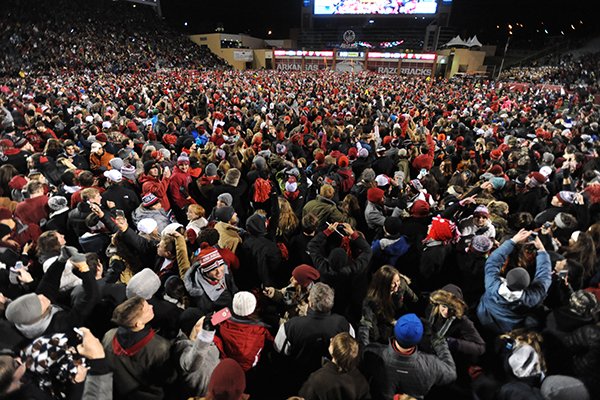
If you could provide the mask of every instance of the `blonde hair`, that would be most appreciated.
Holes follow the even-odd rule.
[[[253,159],[254,158],[256,154],[255,150],[251,147],[247,147],[243,152],[243,155],[242,164],[247,166],[251,164]]]
[[[205,217],[206,212],[204,208],[200,205],[196,204],[191,204],[190,206],[189,204],[188,210],[194,213],[194,214],[198,215],[198,219],[199,218]]]
[[[223,160],[219,163],[218,168],[218,170],[223,172],[223,176],[228,172],[231,167],[229,162],[227,160]]]
[[[98,195],[99,193],[98,189],[94,188],[86,188],[81,191],[81,198],[84,202],[89,200],[94,197]]]
[[[278,236],[282,236],[294,232],[297,228],[299,224],[299,220],[292,208],[288,200],[281,196],[277,198],[280,210],[279,221],[276,233]]]
[[[335,193],[335,189],[330,185],[328,184],[324,184],[320,189],[320,190],[319,194],[323,197],[324,197],[328,199],[332,199]]]

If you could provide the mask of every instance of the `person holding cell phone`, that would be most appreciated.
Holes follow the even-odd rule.
[[[105,171],[103,174],[107,179],[106,184],[107,186],[105,191],[101,195],[103,203],[105,206],[109,202],[113,202],[116,208],[124,211],[125,214],[130,221],[132,212],[137,208],[140,203],[139,197],[137,193],[123,185],[123,178],[122,173],[118,170],[114,169],[109,171]]]
[[[102,198],[98,189],[94,188],[87,188],[81,191],[81,197],[82,201],[73,209],[69,213],[67,221],[67,229],[72,232],[78,237],[80,237],[88,231],[88,227],[86,223],[86,219],[93,211],[94,206],[99,207],[102,202]]]
[[[8,321],[12,323],[23,336],[29,339],[33,339],[42,335],[64,332],[81,325],[91,313],[99,298],[99,291],[94,275],[87,264],[85,256],[77,252],[75,248],[68,246],[63,246],[58,257],[48,268],[37,286],[35,293],[29,293],[16,298],[6,307],[5,316]],[[55,304],[55,300],[58,294],[61,279],[67,262],[72,266],[73,274],[81,279],[84,293],[79,303],[73,305],[71,309],[67,311]]]
[[[536,271],[532,280],[526,269],[519,267],[511,269],[505,277],[501,276],[501,268],[517,244],[526,242],[532,235],[531,231],[521,229],[513,238],[506,241],[490,255],[485,265],[485,290],[477,309],[477,315],[483,327],[492,332],[497,334],[509,331],[515,328],[523,326],[527,317],[536,307],[540,306],[546,295],[551,284],[551,265],[550,258],[539,237],[535,236],[532,242],[535,247],[536,255]]]
[[[218,336],[222,339],[224,352],[228,358],[232,358],[238,362],[244,371],[248,371],[259,363],[264,349],[267,344],[273,342],[274,338],[269,331],[269,326],[263,322],[255,312],[257,303],[255,295],[246,291],[240,291],[234,295],[233,299],[232,308],[233,315],[229,314],[224,316],[228,318],[218,325]]]
[[[314,266],[319,272],[321,276],[321,281],[332,286],[336,292],[334,311],[341,313],[351,308],[358,314],[360,313],[360,304],[357,304],[356,294],[360,284],[356,278],[365,271],[372,257],[371,247],[364,237],[347,223],[335,222],[319,233],[308,243],[307,250],[313,261]],[[340,247],[336,247],[330,250],[327,249],[328,240],[330,236],[341,238]],[[355,250],[350,253],[344,247],[345,243]]]

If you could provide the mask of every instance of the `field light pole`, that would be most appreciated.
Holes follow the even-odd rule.
[[[504,52],[503,56],[499,70],[497,77],[498,78],[499,78],[503,69],[505,61],[506,54],[509,46],[511,35],[509,34],[507,38],[507,42],[506,43]]]

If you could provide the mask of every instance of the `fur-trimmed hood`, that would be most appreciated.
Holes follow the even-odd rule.
[[[431,293],[430,298],[430,302],[435,305],[439,304],[443,304],[449,307],[454,311],[454,315],[458,318],[462,318],[462,317],[467,309],[467,306],[463,299],[462,291],[457,285],[449,284],[438,290]]]

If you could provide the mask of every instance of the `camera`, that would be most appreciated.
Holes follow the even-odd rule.
[[[562,279],[564,280],[568,275],[568,270],[566,269],[562,269],[562,270],[558,272],[557,276]]]
[[[528,240],[529,242],[533,242],[538,237],[538,233],[537,232],[533,232],[529,235]]]

